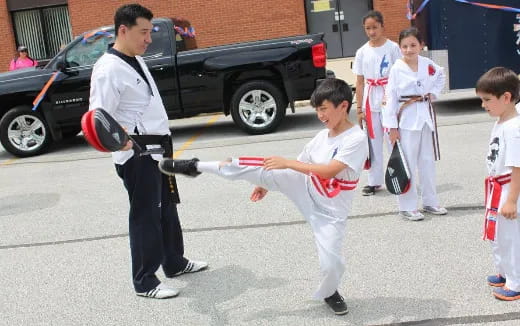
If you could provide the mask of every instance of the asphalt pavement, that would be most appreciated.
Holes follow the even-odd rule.
[[[253,186],[204,174],[194,179],[178,177],[182,203],[179,210],[185,234],[186,257],[209,262],[210,268],[203,272],[166,280],[160,270],[157,275],[165,282],[182,290],[179,297],[167,300],[154,300],[135,296],[131,283],[127,222],[128,206],[126,194],[108,155],[89,148],[81,136],[52,148],[50,154],[17,160],[0,148],[0,274],[3,280],[0,301],[0,325],[520,325],[520,302],[502,302],[495,300],[484,278],[493,271],[489,244],[481,240],[483,220],[483,183],[487,145],[493,122],[474,100],[438,104],[441,161],[437,163],[437,188],[441,203],[450,210],[447,216],[429,216],[422,222],[406,221],[397,217],[397,199],[383,190],[372,197],[363,197],[358,188],[348,225],[344,252],[347,259],[347,271],[340,289],[350,309],[346,316],[334,316],[323,303],[310,299],[319,281],[318,260],[310,229],[294,206],[279,193],[269,193],[262,202],[252,203],[248,199]],[[207,116],[171,122],[178,157],[198,157],[203,160],[218,160],[232,156],[247,155],[296,157],[303,146],[322,126],[311,109],[305,107],[290,115],[276,133],[250,137],[235,128],[229,117]],[[360,185],[367,181],[364,173]]]

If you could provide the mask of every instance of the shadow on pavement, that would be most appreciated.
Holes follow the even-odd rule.
[[[342,316],[335,316],[329,308],[324,303],[316,302],[315,306],[305,309],[298,309],[285,311],[273,309],[266,309],[257,313],[252,314],[245,319],[247,321],[261,321],[275,322],[280,317],[288,317],[292,316],[301,318],[322,320],[328,317],[332,319],[340,320],[352,325],[370,325],[384,320],[384,324],[390,324],[399,322],[405,320],[422,320],[429,317],[434,319],[437,316],[444,316],[449,312],[451,305],[449,302],[437,299],[424,299],[397,297],[382,297],[357,299],[345,297],[345,300],[349,308],[349,314]]]
[[[23,195],[13,195],[2,197],[0,197],[0,216],[14,215],[19,214],[40,210],[52,207],[56,205],[59,201],[60,197],[60,193],[30,193]]]
[[[251,271],[240,266],[235,265],[231,265],[216,269],[210,269],[196,275],[183,275],[186,279],[194,277],[188,281],[185,289],[182,295],[191,299],[189,305],[193,312],[205,315],[210,317],[210,325],[226,325],[230,324],[229,312],[234,308],[225,305],[226,302],[230,301],[251,290],[258,289],[271,289],[281,287],[288,282],[281,278],[268,277],[264,278],[260,278]]]

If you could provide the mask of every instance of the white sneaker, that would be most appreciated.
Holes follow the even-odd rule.
[[[399,214],[400,216],[412,221],[419,221],[424,219],[424,215],[418,211],[400,211]]]
[[[446,208],[438,206],[424,206],[423,209],[424,212],[429,213],[435,215],[446,215],[448,212]]]
[[[200,271],[205,269],[209,266],[207,262],[189,260],[184,270],[178,272],[173,275],[174,277],[177,276],[181,275],[185,273],[192,273]]]
[[[136,293],[136,295],[144,297],[160,299],[163,299],[175,297],[179,294],[179,290],[172,288],[171,288],[167,286],[162,283],[161,282],[158,286],[151,290],[147,292],[140,293]]]

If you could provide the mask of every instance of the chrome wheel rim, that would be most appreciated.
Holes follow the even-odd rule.
[[[42,146],[46,138],[47,131],[43,122],[38,117],[31,115],[21,115],[11,121],[8,127],[8,138],[11,145],[18,150],[23,151],[33,151]]]
[[[261,90],[251,90],[243,95],[239,103],[239,115],[242,121],[251,128],[262,128],[271,124],[275,118],[277,110],[276,102],[273,96],[268,92]]]

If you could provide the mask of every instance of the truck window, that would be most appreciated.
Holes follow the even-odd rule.
[[[152,38],[152,43],[148,46],[147,50],[143,55],[144,58],[152,56],[163,56],[168,54],[165,53],[166,49],[165,45],[169,43],[169,34],[163,24],[154,24],[154,30],[151,34]]]
[[[114,42],[114,37],[110,37],[109,35],[98,35],[98,36],[91,38],[87,40],[83,40],[77,43],[70,49],[68,51],[66,55],[66,61],[70,67],[86,66],[95,64],[95,63],[104,53],[108,48],[108,44]]]

